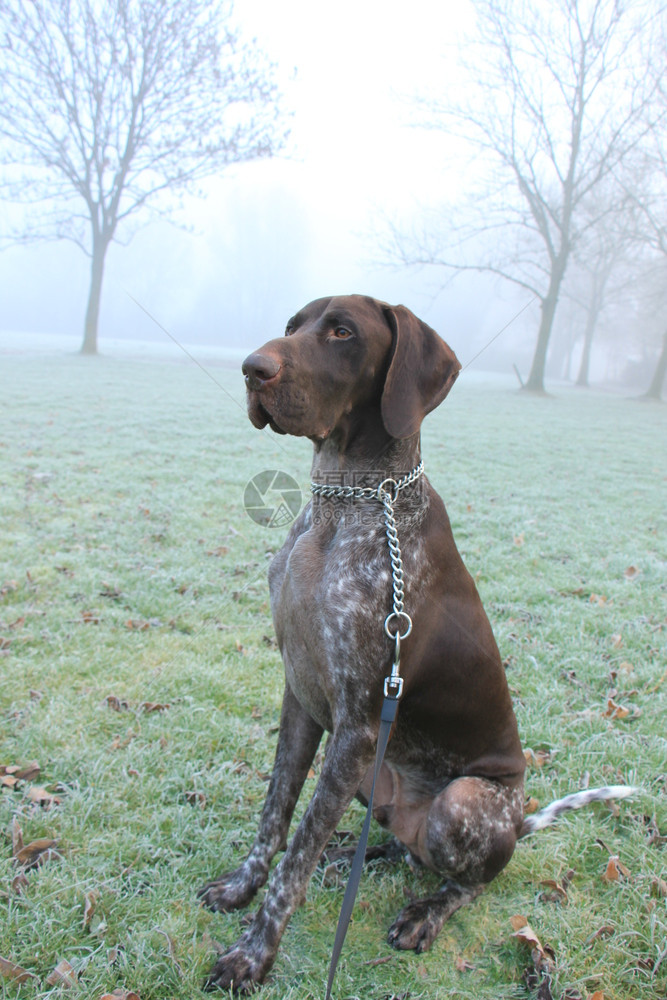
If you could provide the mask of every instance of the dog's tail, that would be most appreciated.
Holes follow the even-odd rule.
[[[545,808],[525,817],[519,836],[519,839],[529,834],[553,824],[560,815],[567,811],[580,808],[593,802],[617,799],[629,797],[637,792],[636,787],[620,785],[612,785],[598,788],[588,789],[568,795],[555,801]]]

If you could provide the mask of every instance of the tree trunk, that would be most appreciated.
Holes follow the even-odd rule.
[[[97,341],[98,337],[98,325],[102,283],[106,251],[109,243],[101,238],[93,238],[93,250],[91,266],[91,277],[87,307],[84,326],[84,336],[80,353],[88,355],[94,355],[98,353]]]
[[[527,391],[540,393],[544,391],[544,376],[547,351],[553,323],[558,296],[559,280],[554,290],[550,288],[546,298],[542,301],[541,318],[536,347],[531,369],[528,379],[523,387]],[[555,279],[552,279],[552,287],[555,283]]]
[[[589,311],[585,332],[582,356],[578,375],[575,385],[581,387],[588,387],[589,383],[589,376],[590,358],[596,317]]]
[[[645,395],[646,398],[661,400],[662,388],[667,370],[667,329],[664,335],[662,348],[650,386]]]

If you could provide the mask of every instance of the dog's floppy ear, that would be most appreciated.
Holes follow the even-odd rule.
[[[383,312],[393,335],[393,350],[386,378],[381,404],[382,419],[386,430],[393,438],[404,439],[417,432],[425,415],[439,405],[449,392],[460,371],[461,366],[453,351],[434,331],[403,306],[394,307],[383,305]]]

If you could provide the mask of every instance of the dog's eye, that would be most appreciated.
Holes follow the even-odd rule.
[[[336,339],[349,339],[353,334],[346,328],[342,326],[338,326],[333,330],[333,334]]]

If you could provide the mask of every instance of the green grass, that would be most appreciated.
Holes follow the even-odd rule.
[[[121,986],[148,1000],[198,997],[216,942],[231,944],[241,931],[243,914],[213,915],[198,906],[195,891],[207,879],[236,865],[251,843],[271,764],[282,688],[282,668],[273,642],[265,570],[285,531],[259,527],[243,512],[243,486],[263,468],[283,468],[306,487],[310,464],[309,443],[255,431],[247,421],[240,375],[210,367],[220,387],[193,365],[18,356],[2,358],[0,456],[0,765],[40,763],[41,775],[0,793],[0,954],[36,976],[22,985],[0,976],[0,997],[65,996],[95,999]],[[425,424],[424,455],[429,476],[445,499],[460,548],[475,577],[502,648],[524,745],[549,752],[542,766],[528,769],[527,793],[543,805],[583,783],[636,782],[641,792],[614,814],[603,805],[564,817],[558,825],[521,843],[508,867],[474,905],[454,916],[429,955],[397,954],[385,942],[386,929],[409,893],[425,893],[436,884],[429,876],[378,864],[366,872],[335,987],[335,997],[477,999],[536,996],[521,977],[531,964],[529,950],[513,937],[509,917],[522,913],[556,956],[552,995],[646,1000],[667,995],[667,900],[659,894],[667,848],[650,831],[667,834],[667,743],[665,739],[665,407],[599,394],[564,390],[541,400],[463,376],[450,398]],[[316,874],[305,905],[292,919],[264,998],[321,998],[342,892]],[[25,844],[45,836],[57,840],[61,855],[28,872],[22,891],[16,891],[12,820],[17,819]],[[80,984],[68,990],[47,985],[47,976],[63,958],[74,967]],[[566,905],[549,900],[542,879],[560,880],[573,868]],[[610,853],[617,854],[630,873],[616,883],[602,880]],[[29,789],[38,784],[59,798],[49,809],[30,802]],[[609,697],[631,712],[624,718],[605,717]],[[358,834],[363,810],[355,805],[343,823]],[[84,901],[94,893],[95,912],[84,922]],[[113,711],[109,695],[128,707]],[[167,707],[142,712],[146,701]]]

